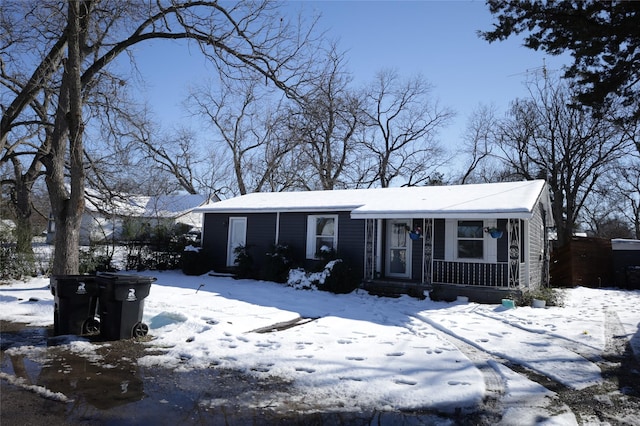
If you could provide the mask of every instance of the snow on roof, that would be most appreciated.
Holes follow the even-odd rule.
[[[204,213],[299,212],[350,211],[353,219],[379,218],[420,218],[424,217],[439,218],[492,217],[499,218],[530,218],[539,199],[544,203],[546,209],[550,212],[549,195],[544,189],[546,185],[544,180],[444,186],[358,189],[344,190],[264,193],[254,193],[205,205],[195,210]]]
[[[202,205],[208,200],[202,195],[190,194],[150,196],[146,196],[126,194],[121,194],[107,201],[101,199],[97,199],[87,194],[87,201],[86,208],[91,211],[101,211],[116,215],[138,217],[152,217],[173,218],[178,217],[190,212],[195,208]]]
[[[621,251],[623,250],[636,251],[640,250],[640,240],[634,239],[612,239],[611,241],[612,245],[612,249],[616,251],[620,250]]]

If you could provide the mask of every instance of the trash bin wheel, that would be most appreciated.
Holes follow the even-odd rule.
[[[83,334],[87,334],[91,335],[98,334],[100,331],[100,322],[94,318],[89,318],[83,323],[82,330]]]
[[[147,335],[149,329],[147,325],[143,323],[139,322],[134,325],[133,329],[132,336],[136,338],[143,337]]]

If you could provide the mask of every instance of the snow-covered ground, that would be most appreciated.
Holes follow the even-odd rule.
[[[580,390],[601,383],[603,379],[596,361],[606,346],[605,321],[616,315],[636,353],[640,355],[640,291],[579,288],[565,290],[564,307],[508,309],[500,305],[436,302],[407,297],[381,299],[360,290],[347,295],[296,289],[279,284],[206,275],[199,277],[186,276],[179,272],[146,272],[157,278],[145,300],[143,321],[150,326],[152,352],[138,360],[140,365],[181,370],[199,369],[214,366],[240,370],[262,377],[276,377],[291,382],[297,392],[281,397],[288,402],[327,410],[376,408],[382,410],[438,409],[444,412],[474,407],[487,397],[486,372],[481,371],[480,360],[463,347],[470,347],[480,354],[499,379],[501,391],[500,403],[504,413],[524,424],[545,420],[547,424],[576,424],[576,418],[568,408],[554,404],[554,393],[509,368],[504,360],[520,365],[573,389]],[[53,297],[48,288],[49,278],[35,278],[26,282],[16,281],[0,286],[0,319],[40,326],[53,323]],[[69,344],[90,354],[92,343],[78,339],[70,339]],[[37,349],[24,346],[8,350],[27,352]]]

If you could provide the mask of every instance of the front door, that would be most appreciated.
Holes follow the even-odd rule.
[[[229,224],[228,243],[227,252],[227,261],[226,266],[230,267],[236,265],[236,255],[235,250],[237,247],[246,245],[246,235],[247,221],[246,217],[229,217]]]
[[[411,245],[408,230],[410,226],[410,220],[394,220],[387,220],[386,243],[386,276],[390,277],[405,278],[409,278],[411,273]]]

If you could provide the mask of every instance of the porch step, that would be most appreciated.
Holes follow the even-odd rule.
[[[369,292],[369,294],[386,297],[399,297],[405,294],[422,300],[426,298],[425,291],[431,290],[428,286],[417,283],[413,283],[404,281],[378,280],[371,281],[364,281],[360,287]]]

